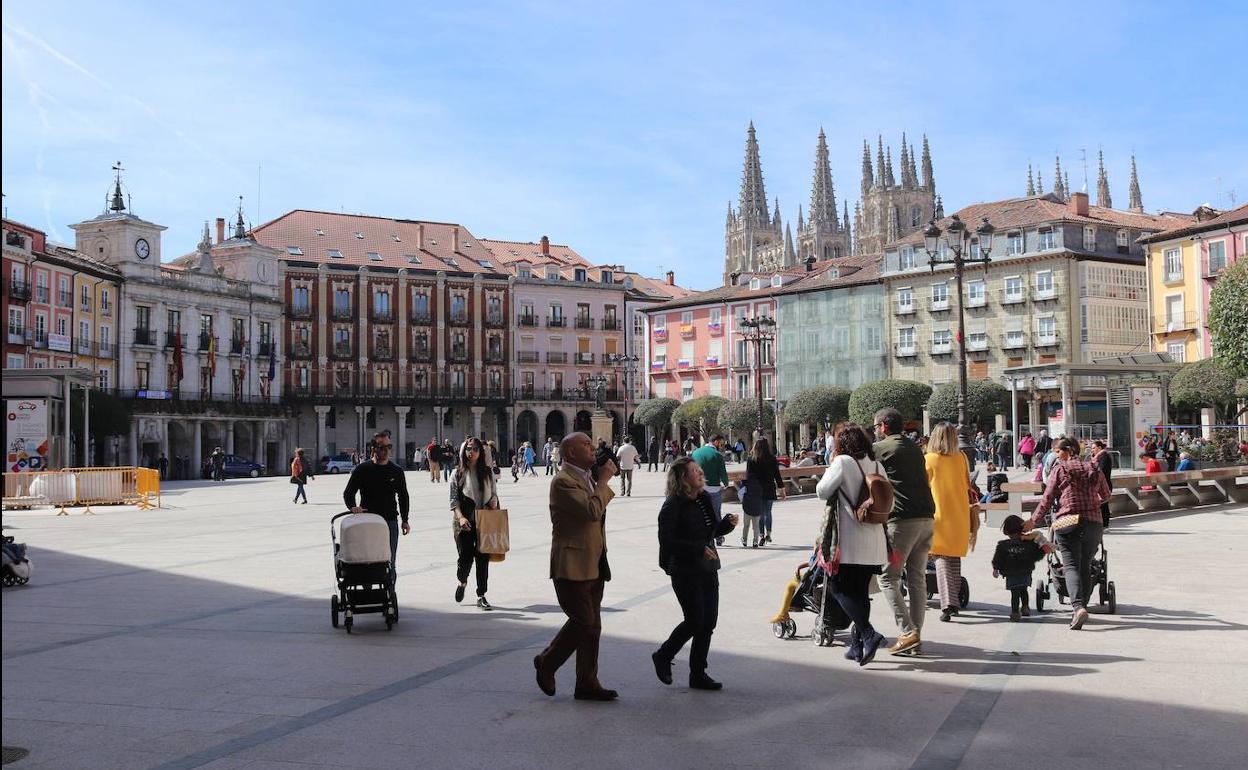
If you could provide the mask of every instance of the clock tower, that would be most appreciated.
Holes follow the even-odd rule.
[[[121,177],[122,166],[118,163],[113,166],[115,174],[114,184],[107,196],[104,212],[94,218],[70,226],[75,232],[75,247],[81,254],[117,267],[123,274],[132,275],[156,272],[161,264],[160,236],[166,227],[142,219],[133,213],[129,195],[124,193]]]

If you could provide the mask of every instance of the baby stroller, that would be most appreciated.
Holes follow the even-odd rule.
[[[1037,611],[1043,611],[1045,602],[1055,595],[1059,604],[1066,604],[1069,600],[1069,594],[1065,580],[1063,564],[1057,551],[1054,550],[1046,556],[1047,573],[1045,577],[1038,578],[1035,587],[1035,607]],[[1098,604],[1106,607],[1110,614],[1116,614],[1116,588],[1114,582],[1108,579],[1108,566],[1107,553],[1103,540],[1090,564],[1090,581],[1098,587]]]
[[[353,513],[348,511],[335,515],[331,520],[331,536],[338,593],[331,597],[331,623],[334,628],[339,627],[339,615],[343,615],[343,624],[349,634],[352,630],[354,615],[358,613],[383,613],[388,631],[398,619],[398,608],[394,585],[395,577],[390,561],[389,528],[385,520],[379,515],[370,513]],[[334,525],[341,520],[336,532]]]
[[[0,549],[2,553],[2,566],[0,566],[0,575],[4,586],[25,585],[28,581],[32,571],[32,566],[30,561],[26,556],[27,545],[23,544],[16,544],[13,536],[4,536]]]
[[[930,601],[932,597],[938,593],[938,585],[934,560],[929,559],[925,571],[926,593],[926,599]],[[965,609],[969,604],[969,583],[964,575],[960,579],[957,599],[960,609]]]
[[[771,620],[773,633],[778,639],[792,639],[796,633],[796,623],[790,616],[791,612],[814,612],[817,616],[812,633],[812,641],[817,646],[832,646],[835,632],[849,627],[851,621],[827,588],[827,574],[816,562],[813,554],[808,562],[797,567],[793,578],[786,586],[784,601],[780,612]]]

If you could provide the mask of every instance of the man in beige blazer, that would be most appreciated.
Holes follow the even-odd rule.
[[[553,696],[556,690],[555,673],[575,651],[577,658],[575,699],[609,701],[618,697],[618,692],[603,687],[597,677],[597,662],[601,629],[601,605],[605,583],[611,576],[606,554],[605,511],[614,494],[607,483],[617,473],[614,462],[595,467],[593,445],[588,435],[576,431],[564,437],[559,448],[564,465],[552,482],[549,495],[552,526],[551,575],[559,604],[569,618],[545,650],[534,658],[537,685],[546,695]]]

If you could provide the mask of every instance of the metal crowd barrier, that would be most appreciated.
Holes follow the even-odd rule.
[[[142,510],[160,507],[160,479],[158,470],[135,467],[104,468],[68,468],[58,471],[4,473],[4,508],[30,507],[37,505],[50,505],[59,508],[57,515],[68,515],[67,507],[83,506],[83,514],[93,514],[92,505],[135,505]]]

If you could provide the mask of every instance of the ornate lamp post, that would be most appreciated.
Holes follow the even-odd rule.
[[[770,316],[758,316],[753,318],[743,319],[739,325],[744,329],[740,332],[746,340],[753,343],[755,354],[755,378],[757,402],[757,409],[756,430],[759,437],[764,436],[763,415],[763,405],[764,401],[761,376],[763,347],[764,343],[774,341],[776,322]]]
[[[968,457],[970,467],[974,468],[974,447],[971,439],[966,410],[967,390],[967,363],[963,293],[964,269],[967,264],[980,264],[986,266],[990,261],[992,238],[995,228],[985,216],[974,232],[978,253],[972,253],[973,234],[955,213],[943,233],[933,219],[924,231],[925,249],[929,257],[929,265],[932,272],[939,266],[953,265],[956,280],[958,335],[958,429],[960,448]],[[942,256],[940,248],[942,242],[951,256]]]
[[[632,388],[636,371],[640,358],[635,355],[630,356],[625,354],[608,354],[603,357],[608,364],[621,369],[623,377],[624,396],[623,394],[624,410],[622,429],[626,435],[628,433],[629,411],[630,392]]]

